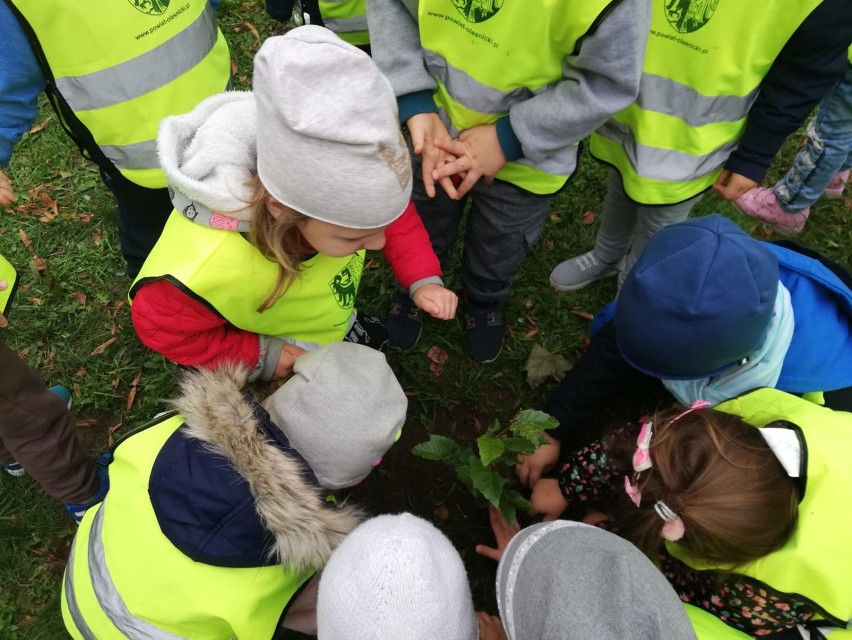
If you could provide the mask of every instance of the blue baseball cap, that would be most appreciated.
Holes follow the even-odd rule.
[[[696,379],[714,376],[741,362],[762,343],[772,317],[779,283],[778,263],[775,254],[761,242],[752,238],[731,220],[718,214],[686,220],[658,231],[651,239],[637,262],[625,279],[617,299],[615,318],[618,347],[623,357],[638,370],[661,379]]]

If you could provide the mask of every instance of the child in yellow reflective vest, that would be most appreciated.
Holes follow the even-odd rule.
[[[410,200],[412,168],[399,130],[395,99],[389,85],[368,56],[322,27],[305,26],[266,41],[255,58],[253,93],[235,92],[213,96],[188,114],[163,120],[158,139],[159,156],[170,185],[175,211],[131,290],[133,324],[142,342],[179,364],[211,367],[223,362],[238,362],[252,370],[252,379],[275,379],[287,376],[297,356],[322,344],[345,339],[379,348],[384,340],[382,323],[356,313],[355,300],[367,249],[382,250],[423,311],[445,320],[454,317],[457,296],[442,286],[439,265],[422,224]]]

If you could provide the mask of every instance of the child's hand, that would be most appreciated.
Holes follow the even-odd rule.
[[[507,161],[497,137],[496,126],[492,124],[475,126],[462,132],[457,140],[437,139],[434,143],[435,147],[457,158],[435,168],[431,177],[435,180],[439,180],[450,198],[458,200],[465,196],[481,177],[489,184]],[[444,181],[454,174],[463,175],[463,179],[457,188],[450,184],[449,189]]]
[[[299,356],[308,352],[304,349],[291,344],[285,344],[281,352],[275,371],[275,378],[279,379],[287,376],[291,373],[296,360]]]
[[[539,481],[542,475],[554,465],[558,462],[561,447],[561,443],[546,433],[542,433],[548,442],[544,444],[535,452],[529,455],[520,455],[518,464],[516,470],[519,480],[523,485],[533,488]]]
[[[412,295],[412,299],[416,306],[436,318],[442,320],[448,320],[453,318],[456,312],[458,301],[458,295],[441,285],[434,284],[427,284],[417,289]]]
[[[542,515],[542,521],[556,520],[563,513],[568,506],[568,502],[563,495],[557,479],[545,478],[538,481],[534,486],[530,500],[533,506],[530,515]]]
[[[498,616],[494,616],[479,610],[476,614],[479,630],[479,640],[508,640],[501,621]]]
[[[410,117],[406,123],[410,133],[414,152],[422,157],[422,177],[427,195],[431,198],[435,197],[436,193],[433,173],[435,169],[455,158],[433,144],[438,140],[450,141],[450,135],[440,117],[435,113],[423,113]],[[454,190],[450,177],[446,177],[439,180],[443,188],[449,193],[449,189]]]
[[[496,548],[489,547],[485,545],[476,545],[475,551],[479,554],[499,562],[509,542],[520,529],[520,527],[516,521],[510,525],[500,510],[489,504],[489,518],[492,530],[494,534],[496,542]]]
[[[0,208],[5,208],[17,200],[17,197],[12,186],[10,178],[0,169]]]
[[[737,199],[751,189],[759,186],[757,182],[740,174],[734,173],[728,170],[723,170],[717,179],[714,185],[715,190],[719,196],[729,201]]]

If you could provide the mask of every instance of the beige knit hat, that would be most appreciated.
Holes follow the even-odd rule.
[[[292,30],[282,36],[268,38],[255,57],[253,86],[257,107],[257,168],[261,182],[275,199],[301,213],[316,219],[350,228],[371,229],[388,225],[401,215],[410,200],[412,176],[409,154],[401,134],[395,95],[390,85],[367,54],[343,41],[328,29],[307,25]]]

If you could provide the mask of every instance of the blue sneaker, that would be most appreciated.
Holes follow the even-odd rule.
[[[109,478],[107,466],[109,462],[105,457],[109,454],[104,454],[98,457],[96,471],[100,484],[97,492],[94,497],[85,503],[81,504],[65,504],[64,507],[75,521],[75,523],[79,525],[88,509],[102,501],[108,492],[109,486]]]
[[[72,397],[70,391],[65,387],[61,385],[56,385],[49,387],[49,391],[56,395],[65,402],[67,406],[70,410],[72,402]]]
[[[13,461],[13,462],[1,465],[2,467],[8,474],[12,476],[19,477],[25,475],[25,471],[21,465],[17,462]]]

